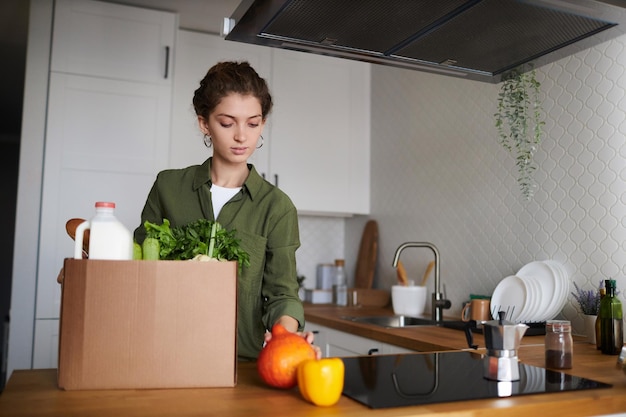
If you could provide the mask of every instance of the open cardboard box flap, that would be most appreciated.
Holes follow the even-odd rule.
[[[62,284],[62,297],[60,327],[58,385],[65,390],[86,389],[217,387],[228,387],[236,385],[236,262],[156,261],[122,261],[66,259],[59,279]]]

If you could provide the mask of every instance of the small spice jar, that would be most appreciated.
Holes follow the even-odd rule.
[[[545,364],[546,368],[557,369],[568,369],[572,368],[573,356],[573,343],[571,333],[571,325],[570,321],[560,320],[550,320],[546,322],[545,351]]]

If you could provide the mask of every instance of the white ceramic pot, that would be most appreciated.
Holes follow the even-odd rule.
[[[584,315],[585,334],[587,337],[588,343],[595,344],[596,342],[596,332],[595,327],[597,315]]]
[[[423,286],[409,286],[393,285],[391,294],[394,313],[398,315],[421,316],[424,312],[426,301],[427,291],[427,287]]]

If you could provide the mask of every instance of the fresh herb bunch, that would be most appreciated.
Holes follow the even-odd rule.
[[[168,260],[185,260],[192,259],[198,255],[205,255],[218,260],[237,261],[240,267],[249,266],[249,254],[240,247],[240,240],[236,238],[236,230],[225,230],[219,223],[205,219],[201,219],[180,227],[171,227],[169,219],[164,219],[161,225],[146,221],[144,225],[146,232],[146,239],[151,238],[157,239],[160,244],[159,259]]]
[[[574,297],[574,299],[578,302],[580,311],[586,315],[597,315],[599,311],[601,298],[600,289],[604,286],[601,279],[598,289],[594,290],[584,290],[579,288],[574,281],[574,286],[577,292],[570,292]]]

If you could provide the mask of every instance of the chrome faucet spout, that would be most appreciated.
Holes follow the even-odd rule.
[[[440,256],[438,250],[434,244],[427,242],[405,242],[398,247],[395,253],[392,266],[396,269],[401,254],[403,250],[409,247],[426,248],[430,249],[433,253],[435,258],[434,273],[434,284],[435,288],[432,297],[432,320],[436,322],[443,321],[443,309],[450,308],[451,304],[449,300],[443,299],[443,294],[441,293],[440,270]]]

